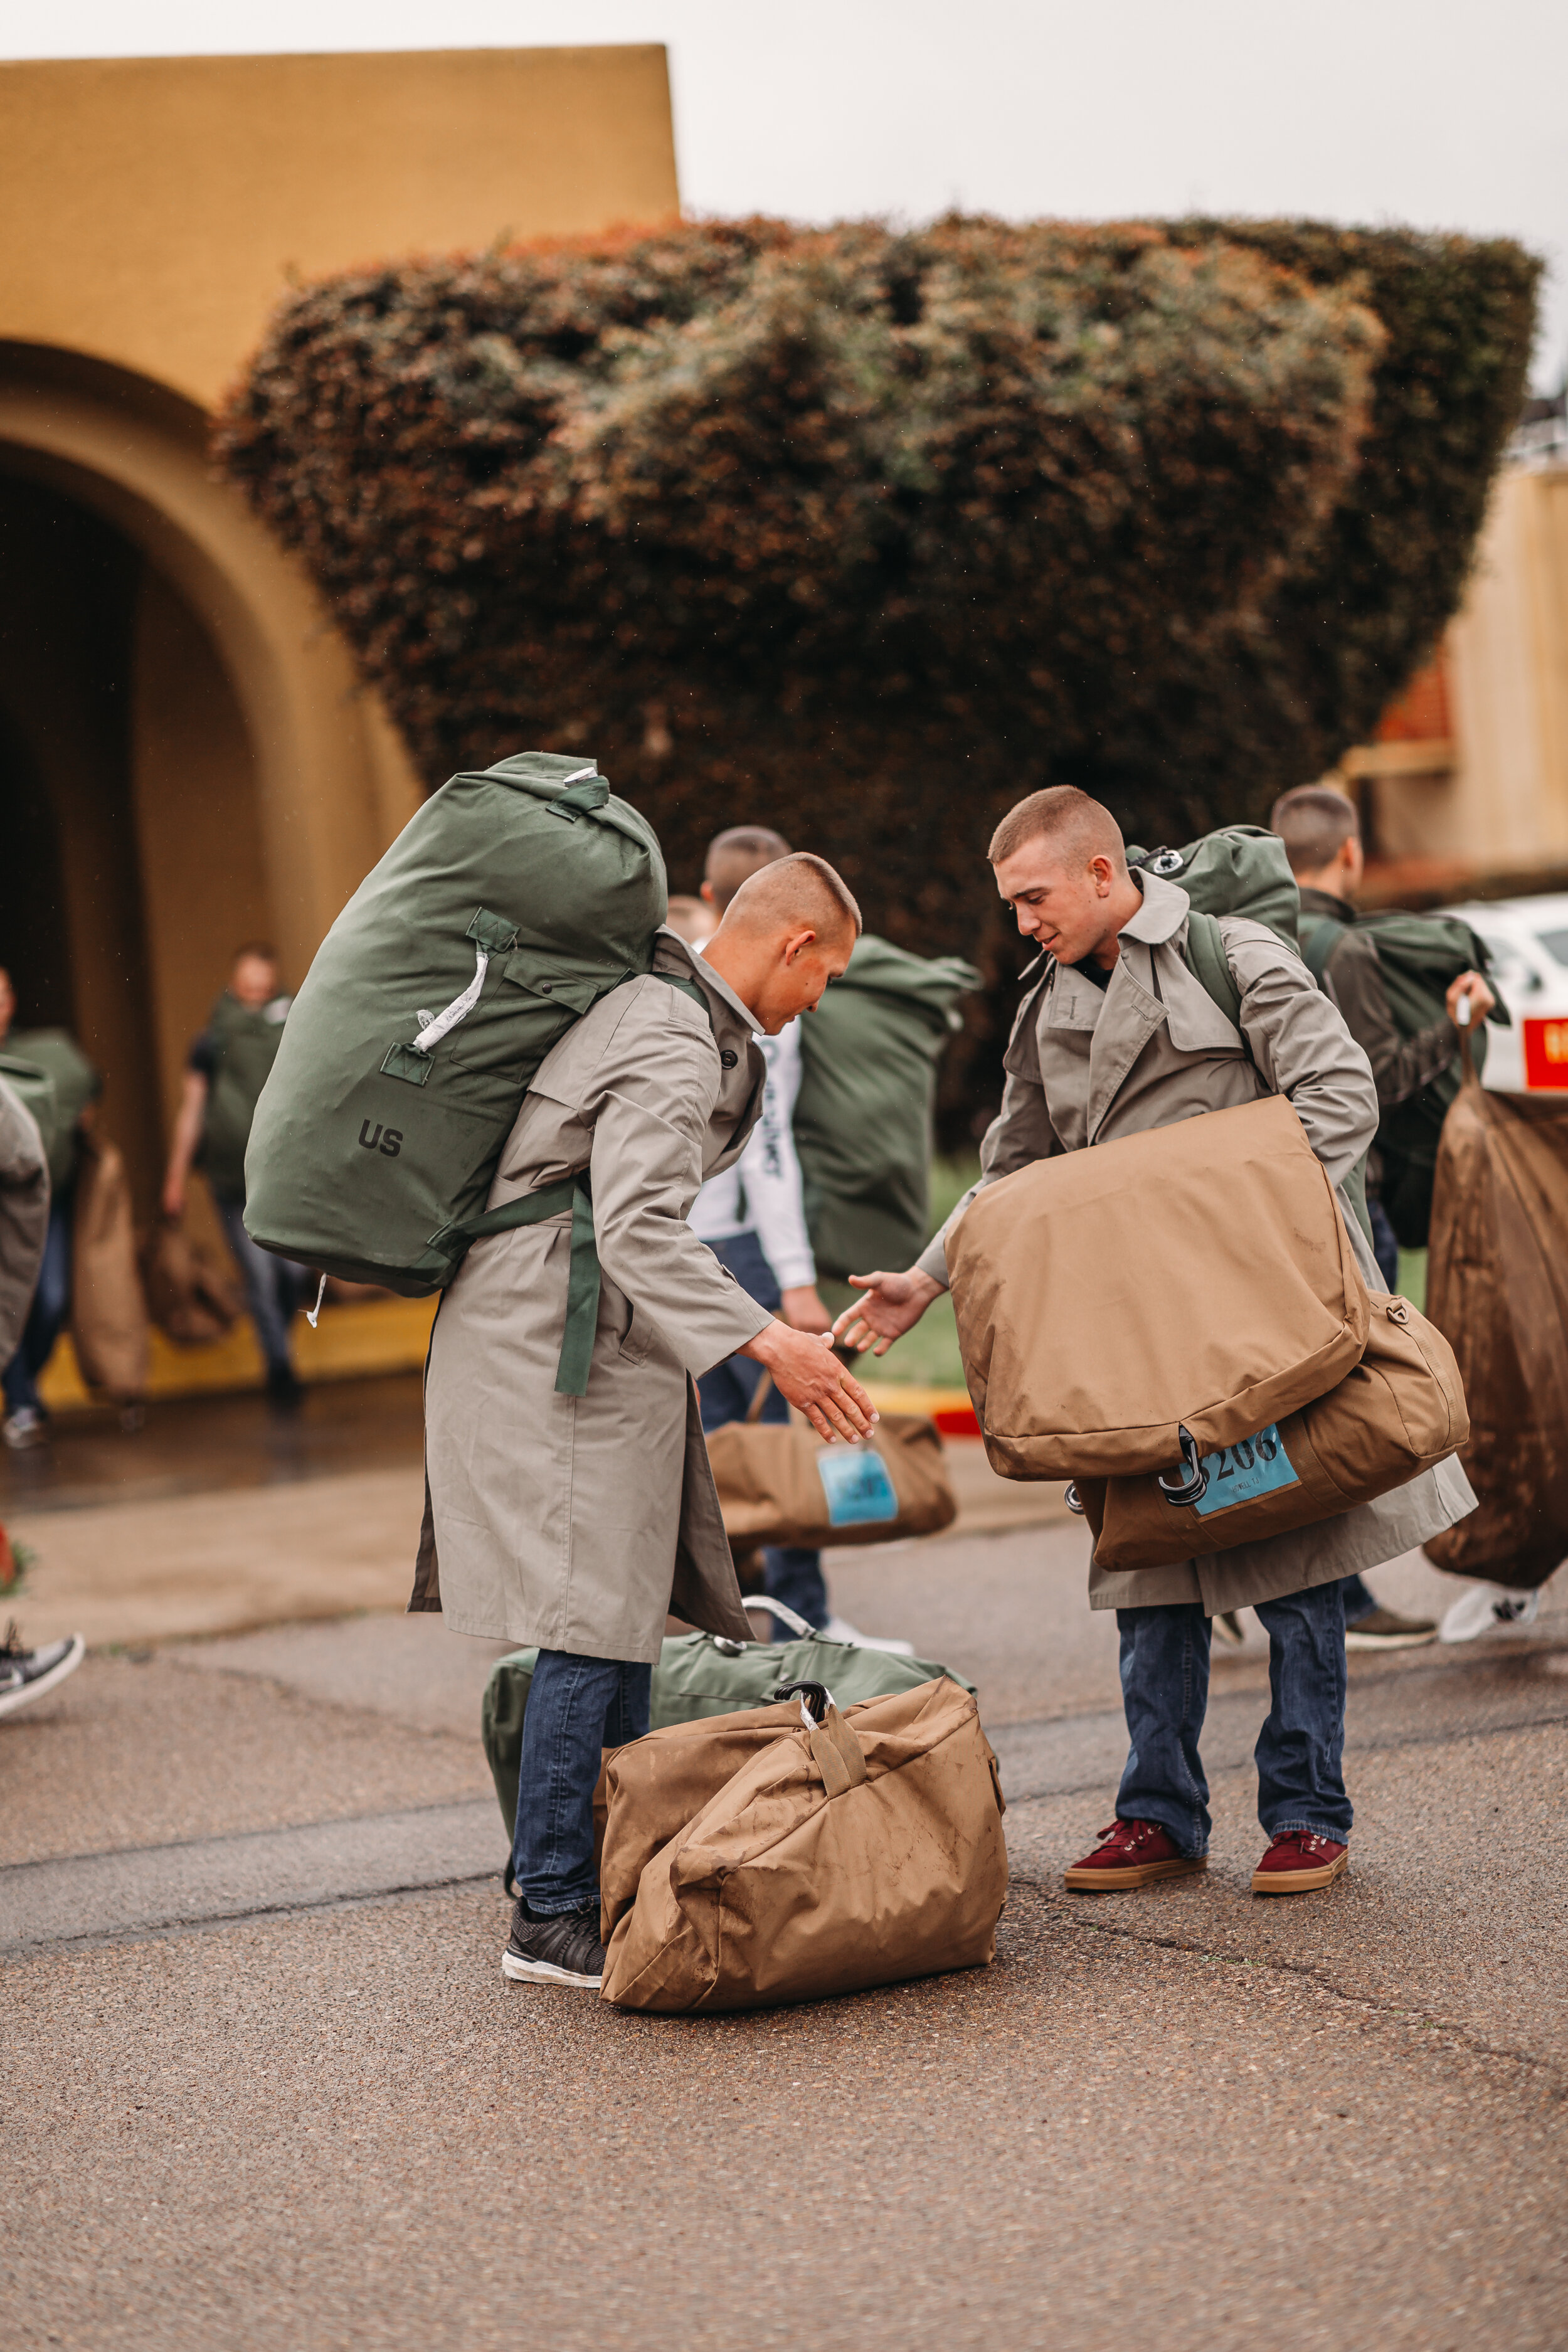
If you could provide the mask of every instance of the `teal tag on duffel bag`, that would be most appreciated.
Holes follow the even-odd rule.
[[[1208,1475],[1207,1491],[1194,1505],[1199,1515],[1206,1516],[1300,1483],[1279,1438],[1278,1425],[1271,1424],[1253,1437],[1202,1456],[1202,1465]]]
[[[892,1521],[899,1516],[897,1496],[887,1467],[879,1454],[868,1447],[858,1446],[839,1452],[824,1451],[817,1455],[817,1467],[827,1504],[829,1525],[838,1527]]]

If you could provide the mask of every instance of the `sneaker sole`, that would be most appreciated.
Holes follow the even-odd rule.
[[[1436,1628],[1426,1632],[1392,1635],[1358,1634],[1352,1628],[1346,1631],[1345,1641],[1347,1650],[1372,1651],[1390,1651],[1430,1644],[1439,1639]]]
[[[52,1691],[79,1665],[85,1654],[85,1642],[76,1636],[71,1651],[48,1672],[0,1699],[0,1716],[17,1710]]]
[[[1288,1872],[1254,1872],[1251,1884],[1252,1894],[1259,1895],[1288,1895],[1311,1891],[1327,1885],[1348,1869],[1348,1853],[1341,1856],[1330,1864],[1308,1871]]]
[[[1095,1893],[1130,1890],[1161,1879],[1192,1874],[1206,1871],[1207,1856],[1195,1858],[1181,1858],[1127,1867],[1070,1868],[1064,1873],[1064,1884],[1069,1890]]]
[[[598,1990],[602,1985],[602,1976],[570,1971],[553,1964],[521,1958],[508,1948],[502,1955],[503,1978],[509,1981],[549,1982]]]

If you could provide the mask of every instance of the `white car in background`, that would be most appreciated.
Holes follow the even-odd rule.
[[[1490,954],[1492,981],[1512,1017],[1513,1027],[1489,1025],[1484,1082],[1489,1088],[1510,1093],[1568,1091],[1568,893],[1449,906],[1436,911],[1463,919],[1480,936]]]

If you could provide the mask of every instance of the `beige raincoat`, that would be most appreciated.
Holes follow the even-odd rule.
[[[1120,935],[1121,953],[1103,992],[1079,971],[1047,959],[1019,1007],[1005,1059],[1007,1076],[1001,1112],[983,1141],[981,1184],[996,1181],[1037,1160],[1280,1093],[1291,1101],[1315,1154],[1340,1188],[1375,1134],[1379,1108],[1369,1061],[1302,961],[1264,926],[1242,918],[1219,919],[1227,960],[1241,996],[1241,1034],[1188,969],[1183,954],[1190,901],[1184,890],[1154,876],[1137,875],[1145,904]],[[1108,1609],[1201,1601],[1210,1615],[1301,1591],[1376,1565],[1420,1544],[1475,1508],[1475,1498],[1456,1456],[1377,1500],[1326,1521],[1196,1560],[1137,1570],[1089,1571],[1090,1605]],[[1340,1203],[1368,1289],[1386,1289],[1342,1189]],[[946,1263],[940,1234],[919,1262],[922,1269],[946,1286]],[[958,1203],[948,1224],[959,1218],[972,1192]]]
[[[443,1610],[452,1630],[601,1658],[657,1663],[668,1610],[710,1633],[750,1639],[702,1436],[693,1378],[743,1346],[770,1321],[685,1222],[700,1182],[739,1156],[760,1111],[765,1072],[752,1015],[717,974],[670,930],[657,940],[652,973],[616,987],[563,1036],[540,1066],[503,1151],[487,1204],[493,1208],[587,1167],[603,1282],[586,1395],[557,1394],[555,1381],[566,1312],[571,1214],[476,1241],[443,1298],[433,1330],[426,1378],[426,1513],[411,1610]],[[709,1010],[657,975],[663,971],[697,982]]]

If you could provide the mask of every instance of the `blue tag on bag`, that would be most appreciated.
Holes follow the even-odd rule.
[[[819,1451],[816,1463],[826,1499],[829,1525],[838,1527],[892,1521],[898,1517],[898,1500],[890,1476],[881,1457],[868,1446]]]
[[[1251,1438],[1238,1441],[1235,1445],[1205,1454],[1201,1462],[1210,1479],[1206,1491],[1194,1507],[1199,1515],[1206,1516],[1300,1483],[1280,1441],[1278,1426],[1272,1423]]]

